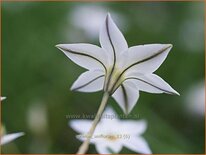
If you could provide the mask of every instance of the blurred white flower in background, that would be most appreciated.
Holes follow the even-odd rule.
[[[32,153],[48,153],[50,145],[51,140],[49,135],[48,122],[48,113],[46,105],[44,102],[37,100],[38,101],[33,101],[28,105],[30,105],[27,112],[27,123],[29,128],[31,132],[31,136],[32,140],[30,143],[29,151]],[[37,148],[39,149],[36,149]]]
[[[4,133],[1,133],[0,140],[0,145],[3,145],[8,143],[24,135],[24,133],[23,132],[19,132],[17,133],[13,133],[4,135]],[[1,97],[1,101],[7,98],[5,97]]]
[[[37,101],[38,102],[34,102],[29,105],[31,105],[28,110],[27,117],[27,122],[29,127],[32,132],[36,134],[43,133],[47,130],[48,125],[47,118],[47,110],[44,104],[44,103]]]
[[[107,14],[108,10],[107,8],[103,6],[89,5],[86,5],[82,6],[77,6],[73,8],[72,12],[69,12],[69,16],[68,19],[70,23],[74,25],[73,26],[82,30],[83,30],[86,36],[87,37],[91,39],[97,39],[99,35],[99,31],[103,22],[105,18],[105,14]],[[118,24],[119,25],[124,28],[125,28],[125,20],[121,15],[116,13],[112,11],[113,16],[116,21],[119,21]],[[73,35],[71,35],[71,38],[75,36]],[[75,32],[70,32],[73,33]],[[82,34],[81,35],[82,37]]]
[[[191,113],[196,115],[193,116],[197,116],[204,117],[205,115],[205,84],[203,80],[202,82],[200,82],[192,86],[189,90],[187,94],[186,102],[187,110]]]
[[[98,125],[97,126],[93,136],[92,137],[90,143],[94,144],[98,153],[103,154],[119,153],[121,150],[123,146],[124,146],[130,149],[135,152],[146,154],[151,154],[151,151],[146,140],[141,136],[145,131],[147,127],[147,124],[145,120],[121,120],[116,117],[112,117],[117,115],[113,110],[112,108],[106,108],[105,112],[103,113],[102,118]],[[84,141],[86,137],[86,135],[93,121],[84,119],[85,120],[81,120],[77,119],[79,120],[70,120],[69,125],[77,132],[81,134],[76,137],[80,140]]]

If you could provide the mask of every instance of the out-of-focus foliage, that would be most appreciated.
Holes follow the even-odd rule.
[[[168,82],[182,95],[180,96],[172,96],[164,94],[149,94],[141,92],[140,99],[129,117],[131,119],[135,119],[134,115],[140,118],[148,120],[148,130],[144,135],[150,145],[151,149],[154,153],[204,153],[204,114],[199,114],[202,112],[204,97],[194,99],[193,106],[202,106],[199,113],[196,109],[195,113],[189,107],[188,97],[195,85],[204,80],[204,2],[153,2],[97,2],[99,3],[83,2],[2,2],[2,83],[2,95],[8,97],[2,104],[2,122],[5,126],[8,133],[23,131],[26,135],[11,143],[2,147],[2,153],[75,153],[81,143],[75,138],[76,133],[72,129],[68,127],[68,115],[95,114],[101,100],[102,92],[92,93],[88,93],[71,92],[69,89],[74,81],[84,70],[67,59],[60,51],[55,48],[55,45],[59,43],[67,43],[86,42],[99,45],[98,38],[98,30],[107,12],[110,12],[117,24],[124,34],[128,42],[129,46],[140,44],[155,43],[173,43],[173,48],[166,60],[156,73]],[[109,102],[119,114],[123,113],[114,100],[110,99]],[[89,153],[96,153],[94,146],[90,145]],[[121,153],[134,153],[124,148]],[[198,93],[194,89],[194,94]]]

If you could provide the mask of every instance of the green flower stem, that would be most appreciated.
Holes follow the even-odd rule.
[[[110,96],[108,92],[104,92],[104,94],[99,108],[96,116],[95,117],[95,118],[89,131],[86,136],[86,140],[82,143],[78,150],[77,154],[85,154],[87,151],[89,147],[89,144],[90,140],[94,133],[95,129],[97,125],[100,120],[102,114],[104,110],[108,100],[109,96]]]

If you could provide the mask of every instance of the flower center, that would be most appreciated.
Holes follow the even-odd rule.
[[[118,137],[115,135],[114,135],[110,134],[112,135],[107,135],[106,138],[108,141],[112,141],[113,142],[118,140]]]
[[[121,76],[121,69],[117,68],[114,68],[113,72],[111,68],[108,70],[108,73],[105,80],[104,90],[109,92],[110,93],[114,92],[114,90],[116,90],[119,85],[120,85],[124,78],[125,77]]]

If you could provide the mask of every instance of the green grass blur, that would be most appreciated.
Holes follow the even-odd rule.
[[[1,60],[2,76],[2,95],[8,97],[2,104],[2,122],[5,126],[8,133],[23,131],[26,135],[2,147],[2,153],[75,153],[81,143],[75,137],[76,133],[68,125],[69,120],[65,116],[69,114],[95,114],[98,108],[102,96],[102,92],[92,93],[87,93],[73,92],[69,89],[72,84],[84,70],[69,60],[62,52],[55,48],[55,45],[59,43],[71,43],[80,42],[91,43],[99,45],[98,34],[94,37],[89,36],[86,31],[73,24],[72,15],[81,7],[103,8],[106,16],[106,12],[119,16],[116,21],[123,33],[130,46],[141,44],[156,43],[173,43],[173,48],[166,60],[156,73],[159,75],[181,94],[181,96],[174,96],[163,94],[150,94],[141,92],[139,100],[132,112],[131,115],[138,114],[139,118],[148,120],[148,129],[144,135],[150,146],[153,153],[204,153],[204,118],[205,117],[187,110],[188,102],[188,92],[192,86],[204,80],[204,2],[198,2],[100,2],[96,3],[92,2],[2,2],[2,56]],[[123,113],[115,101],[111,98],[109,103],[119,114]],[[86,19],[74,19],[78,22],[89,25],[94,19],[90,18]],[[89,153],[96,153],[94,146],[90,145]],[[121,153],[135,153],[125,148],[124,148]],[[196,106],[200,106],[197,100]]]

